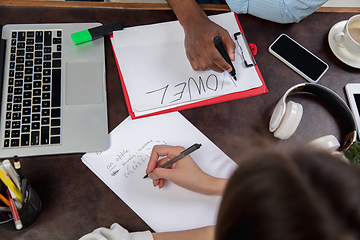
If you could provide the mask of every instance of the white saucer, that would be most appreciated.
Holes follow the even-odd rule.
[[[338,32],[342,31],[347,21],[348,20],[344,20],[335,24],[330,30],[328,36],[328,41],[331,49],[335,56],[340,60],[346,64],[352,67],[356,68],[360,68],[360,56],[356,56],[350,53],[344,48],[337,45],[334,39],[334,35]]]

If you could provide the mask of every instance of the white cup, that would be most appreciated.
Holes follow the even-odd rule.
[[[342,31],[338,32],[334,35],[334,39],[337,45],[344,48],[349,52],[357,56],[360,56],[360,13],[359,15],[355,15],[350,18],[346,23],[345,27]]]

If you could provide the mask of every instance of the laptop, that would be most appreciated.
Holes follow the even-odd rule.
[[[105,55],[103,38],[78,45],[73,44],[70,34],[76,32],[101,25],[100,23],[62,23],[60,24],[10,24],[2,27],[0,57],[1,94],[0,127],[0,158],[12,157],[16,155],[21,156],[47,155],[82,152],[93,152],[106,150],[109,144],[108,135],[105,70]]]

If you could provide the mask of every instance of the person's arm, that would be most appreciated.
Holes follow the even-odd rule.
[[[291,23],[298,22],[314,12],[325,3],[329,0],[226,0],[229,7],[232,11],[239,14],[243,14],[247,13],[260,18],[279,23]]]
[[[230,65],[225,61],[214,45],[213,41],[214,37],[219,36],[221,37],[227,50],[231,60],[235,61],[235,44],[226,30],[209,19],[205,13],[196,2],[195,0],[167,0],[173,10],[184,30],[185,35],[185,39],[184,41],[187,57],[191,65],[194,70],[206,70],[210,69],[219,72],[228,71],[229,73],[232,69]]]
[[[228,179],[218,178],[214,177],[202,171],[200,168],[189,155],[178,161],[166,169],[157,167],[180,154],[185,148],[177,146],[177,147],[165,145],[156,145],[153,149],[150,158],[146,171],[146,172],[153,181],[154,186],[164,187],[165,183],[165,179],[170,181],[177,185],[192,191],[207,195],[222,195]],[[158,159],[161,157],[165,157],[160,160]]]
[[[153,236],[154,240],[212,240],[214,239],[215,227],[213,226],[207,226],[209,227],[205,227],[196,229],[187,230],[185,231],[169,232],[157,233],[153,233]]]

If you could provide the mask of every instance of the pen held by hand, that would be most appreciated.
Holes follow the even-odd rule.
[[[215,46],[222,56],[226,62],[230,65],[232,69],[230,73],[230,74],[236,81],[236,74],[235,69],[230,58],[223,42],[220,36],[215,36],[213,40]]]
[[[203,145],[200,144],[195,144],[181,152],[179,155],[168,161],[160,166],[158,167],[165,168],[166,168],[183,158],[188,155],[194,151],[198,149]],[[143,179],[148,178],[148,174],[146,174],[143,178]]]

